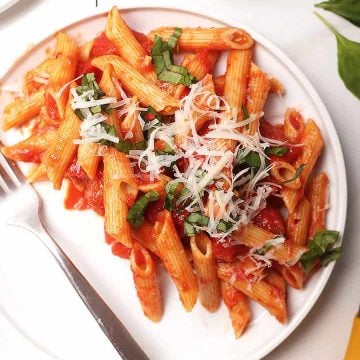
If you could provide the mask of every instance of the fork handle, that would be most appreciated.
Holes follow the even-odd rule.
[[[144,352],[132,337],[125,327],[109,307],[67,256],[47,231],[42,223],[40,222],[28,229],[36,235],[48,249],[55,258],[72,285],[95,319],[123,360],[150,360]]]

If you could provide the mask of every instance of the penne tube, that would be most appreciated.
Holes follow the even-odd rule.
[[[153,107],[156,111],[171,114],[178,108],[179,104],[177,100],[160,89],[118,56],[112,55],[103,55],[92,60],[92,65],[103,71],[108,63],[113,65],[116,78],[119,79],[124,87],[138,98],[140,102],[147,106]]]
[[[301,246],[306,246],[308,239],[310,222],[311,212],[311,206],[308,200],[304,197],[302,197],[293,213],[289,214],[287,221],[287,235],[289,240],[295,244]]]
[[[252,48],[244,50],[230,50],[227,60],[227,65],[225,77],[224,91],[224,95],[229,104],[238,114],[239,120],[243,120],[242,107],[246,105],[247,88],[250,70],[251,66],[252,52]]]
[[[42,163],[41,163],[33,166],[29,171],[26,177],[28,182],[32,184],[33,183],[42,181],[49,180],[47,174],[46,168],[44,164]]]
[[[44,104],[44,90],[42,87],[41,89],[27,97],[17,98],[5,107],[3,115],[3,124],[2,126],[4,131],[8,130],[11,128],[19,126],[32,119],[38,115],[41,109]]]
[[[271,175],[278,183],[282,184],[283,187],[296,190],[301,188],[302,185],[299,177],[294,180],[291,179],[295,178],[296,173],[296,169],[292,165],[285,161],[274,161],[270,170]]]
[[[211,241],[205,233],[201,233],[191,237],[190,242],[191,251],[193,256],[193,260],[200,291],[199,295],[199,299],[201,303],[208,311],[213,312],[217,310],[220,305],[221,300],[218,276],[217,277],[216,263],[212,253]]]
[[[219,56],[219,52],[212,50],[203,50],[193,54],[189,54],[185,55],[182,65],[183,67],[187,68],[188,72],[198,80],[202,80],[207,74],[212,73],[215,64]],[[178,84],[176,87],[174,97],[180,99],[184,94],[184,93],[187,88],[182,84]]]
[[[272,269],[270,269],[265,279],[267,282],[275,286],[282,291],[285,297],[286,295],[286,283],[284,279],[276,270]]]
[[[218,263],[218,274],[219,278],[229,283],[244,294],[264,307],[274,316],[276,317],[279,322],[284,323],[286,322],[286,306],[285,295],[280,289],[264,280],[260,280],[252,282],[248,281],[241,271],[238,270],[236,263]]]
[[[70,106],[70,100],[69,100],[65,113],[64,119],[62,121],[58,130],[56,139],[46,153],[44,157],[44,161],[49,179],[53,184],[54,189],[60,189],[66,170],[73,160],[76,154],[79,145],[74,144],[74,140],[79,138],[79,131],[81,122]]]
[[[57,132],[56,130],[50,130],[43,133],[30,136],[28,139],[19,142],[14,145],[9,146],[5,146],[1,148],[1,152],[8,158],[16,161],[33,162],[40,162],[41,158],[44,153],[52,144],[55,141]]]
[[[251,319],[251,313],[247,297],[228,282],[222,280],[220,281],[221,287],[221,292],[224,302],[228,309],[230,318],[232,323],[233,331],[234,329],[235,338],[239,338],[242,334],[248,325]]]
[[[276,238],[276,235],[272,233],[253,224],[248,224],[237,230],[232,233],[232,238],[249,247],[260,249],[270,240]],[[286,264],[290,266],[297,262],[300,258],[302,254],[308,250],[305,246],[299,246],[288,241],[283,242],[285,243],[275,246],[271,247],[266,253],[266,257],[276,261],[280,264]]]
[[[24,89],[26,94],[31,94],[39,89],[48,83],[51,74],[53,70],[56,63],[56,58],[49,58],[44,61],[34,68],[28,71],[25,75],[25,82]]]
[[[214,85],[216,94],[219,96],[223,96],[224,95],[225,79],[225,75],[221,75],[213,78]]]
[[[105,231],[119,242],[128,247],[132,247],[133,242],[130,231],[131,227],[127,220],[128,212],[128,207],[127,203],[128,199],[136,199],[138,190],[131,164],[125,153],[120,152],[113,148],[109,147],[104,153],[103,157],[104,167],[104,197],[105,219]]]
[[[300,264],[296,264],[290,267],[286,266],[279,266],[278,269],[281,273],[283,278],[286,282],[287,284],[296,289],[300,289],[303,288],[306,278],[304,271],[302,269]]]
[[[159,257],[160,257],[159,251],[158,251],[156,243],[157,234],[156,231],[154,224],[152,224],[147,220],[145,219],[144,221],[139,227],[135,228],[131,227],[130,232],[131,230],[131,236],[144,247]]]
[[[165,267],[176,286],[182,303],[186,311],[191,311],[197,300],[199,289],[196,279],[189,261],[187,257],[179,236],[175,228],[170,211],[164,210],[155,225],[155,230],[157,235],[156,240],[156,246],[158,250],[160,258],[163,260]]]
[[[96,175],[97,171],[101,158],[99,155],[99,144],[95,143],[81,143],[78,148],[77,158],[78,162],[81,167],[85,172],[90,179],[94,179]]]
[[[140,112],[137,108],[138,106],[138,99],[134,96],[131,100],[128,106],[128,111],[124,119],[121,123],[121,130],[123,135],[125,139],[132,143],[136,143],[144,141],[144,137],[141,124],[138,117]]]
[[[133,278],[138,297],[142,307],[145,316],[146,316],[151,320],[155,322],[159,322],[163,314],[163,306],[159,286],[156,273],[155,263],[148,251],[138,243],[134,242],[130,257],[130,261]]]
[[[263,110],[269,92],[270,86],[270,81],[267,75],[263,72],[254,64],[251,64],[250,75],[248,82],[246,108],[249,114],[259,114],[258,118],[249,124],[249,134],[254,135],[258,130],[260,117]]]
[[[232,49],[238,49],[242,50],[250,48],[254,42],[250,35],[246,31],[236,28],[189,28],[186,27],[182,29],[181,35],[177,42],[178,50],[181,51],[188,51],[204,49],[209,49],[222,51]],[[166,42],[173,33],[175,29],[174,27],[161,27],[151,31],[148,35],[149,38],[153,40],[156,35],[164,39]]]
[[[298,169],[301,165],[305,165],[300,175],[300,179],[303,187],[301,189],[295,190],[286,188],[281,190],[281,194],[286,207],[290,213],[294,212],[297,204],[303,195],[305,186],[307,182],[308,178],[314,167],[317,160],[321,153],[324,143],[320,131],[317,126],[313,120],[308,120],[305,126],[303,137],[301,138],[300,143],[303,144],[303,153],[299,156],[295,162],[294,167]]]
[[[309,238],[311,239],[317,231],[324,230],[325,228],[325,214],[328,207],[329,180],[326,173],[320,173],[311,181],[309,189],[309,198],[311,209],[311,218],[310,223]]]
[[[85,62],[89,60],[91,56],[91,52],[94,45],[95,39],[93,39],[91,40],[86,42],[86,43],[79,47],[79,59],[80,61]]]
[[[157,77],[153,69],[148,70],[148,57],[145,50],[135,37],[131,29],[127,25],[120,15],[120,11],[114,6],[109,13],[106,24],[105,34],[109,40],[113,43],[121,57],[132,67],[141,73],[153,83],[157,83]]]
[[[292,108],[288,108],[285,114],[284,119],[284,124],[283,128],[284,134],[292,143],[298,143],[300,140],[304,132],[305,126],[305,124],[301,115],[296,109]]]

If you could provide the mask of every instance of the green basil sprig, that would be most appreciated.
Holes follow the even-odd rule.
[[[176,27],[174,33],[170,37],[168,42],[164,41],[161,37],[155,35],[154,44],[151,49],[152,63],[154,64],[156,73],[159,80],[170,83],[175,84],[182,84],[186,86],[189,86],[197,81],[195,77],[190,74],[186,68],[182,66],[178,66],[174,65],[172,49],[176,48],[177,40],[181,34],[181,29]]]
[[[343,36],[325,19],[321,16],[319,14],[315,13],[335,35],[337,40],[338,58],[338,70],[339,74],[345,85],[354,95],[360,99],[360,43],[349,40]]]
[[[331,0],[327,1],[324,1],[315,5],[315,7],[322,8],[329,11],[341,16],[351,22],[355,25],[360,26],[360,4],[359,0]]]
[[[290,179],[282,182],[282,184],[284,184],[295,181],[301,174],[304,169],[304,168],[306,164],[301,164],[296,171],[293,177]]]
[[[309,251],[303,254],[300,260],[302,267],[305,272],[311,271],[316,261],[320,260],[322,266],[326,266],[332,261],[339,259],[341,255],[341,247],[334,248],[334,245],[337,241],[339,237],[339,231],[325,230],[323,231],[319,231],[314,234],[313,240],[309,241],[308,246]]]

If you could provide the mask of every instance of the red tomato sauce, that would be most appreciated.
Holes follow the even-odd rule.
[[[116,240],[116,239],[106,232],[104,232],[105,234],[105,242],[111,246],[112,253],[116,256],[126,259],[130,259],[131,249],[125,246]]]
[[[177,211],[172,211],[171,213],[174,224],[175,227],[181,239],[182,238],[186,236],[184,226],[185,218],[189,216],[190,213],[187,211],[175,212]]]
[[[56,102],[52,96],[50,94],[46,93],[45,94],[45,105],[46,111],[49,117],[54,120],[60,118],[58,108]]]
[[[90,57],[96,57],[104,55],[119,55],[119,54],[116,48],[112,42],[107,38],[105,33],[103,31],[97,38],[96,36],[90,55]]]
[[[132,30],[133,33],[136,39],[141,45],[144,49],[147,55],[150,55],[151,53],[151,49],[153,45],[153,41],[150,39],[144,34],[143,33]]]
[[[273,233],[274,234],[285,234],[286,230],[285,222],[283,217],[278,209],[272,208],[268,206],[259,212],[259,213],[254,219],[254,223],[260,227],[269,231]]]
[[[218,243],[216,239],[211,239],[212,251],[214,258],[217,260],[225,262],[233,262],[237,260],[237,256],[247,255],[248,251],[247,247],[243,245],[237,245],[225,247],[222,244]]]
[[[76,188],[74,184],[70,181],[68,185],[68,186],[64,201],[64,206],[66,209],[73,210],[82,210],[87,209],[89,208],[85,199],[84,198],[84,191],[81,191]]]
[[[91,60],[86,60],[88,61],[79,61],[77,65],[76,73],[76,77],[81,76],[79,75],[84,75],[88,73],[93,73],[95,74],[95,78],[97,82],[100,82],[102,74],[102,71],[98,69],[91,65]],[[78,79],[77,82],[79,84],[81,83],[81,79]]]
[[[145,211],[145,216],[148,221],[153,224],[158,220],[158,216],[160,212],[164,209],[164,198],[160,198],[159,200],[149,203]]]

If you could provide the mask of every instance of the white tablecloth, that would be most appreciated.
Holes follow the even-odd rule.
[[[346,90],[337,73],[336,48],[335,38],[313,14],[313,0],[290,1],[286,0],[198,0],[194,1],[156,0],[151,5],[182,6],[201,11],[203,7],[239,20],[267,37],[289,55],[310,80],[320,95],[328,109],[337,129],[343,148],[347,169],[349,192],[349,203],[346,233],[344,237],[344,253],[319,300],[308,316],[291,336],[268,356],[267,360],[303,359],[334,360],[341,359],[345,350],[353,317],[357,310],[360,298],[360,242],[358,238],[360,231],[360,208],[358,187],[360,176],[360,152],[358,148],[360,136],[360,101]],[[33,327],[34,341],[47,344],[45,351],[50,351],[55,358],[116,360],[118,356],[73,291],[64,276],[44,249],[26,233],[22,234],[10,228],[0,228],[0,314],[2,310],[11,316],[0,315],[0,356],[2,360],[17,359],[47,359],[52,358],[38,349],[21,334],[22,328],[15,328],[12,324]],[[0,16],[0,76],[26,48],[55,30],[81,18],[96,13],[95,0],[22,0]],[[10,288],[26,297],[30,314],[12,314],[10,301],[6,301],[10,295],[6,291]],[[360,42],[360,29],[327,12],[326,15],[341,33]],[[111,5],[128,6],[141,3],[146,5],[146,1],[118,1],[100,0],[98,10],[108,10]],[[28,271],[15,271],[20,265]],[[21,323],[22,316],[28,320]],[[19,284],[20,290],[13,284]],[[62,309],[67,311],[66,317]]]

